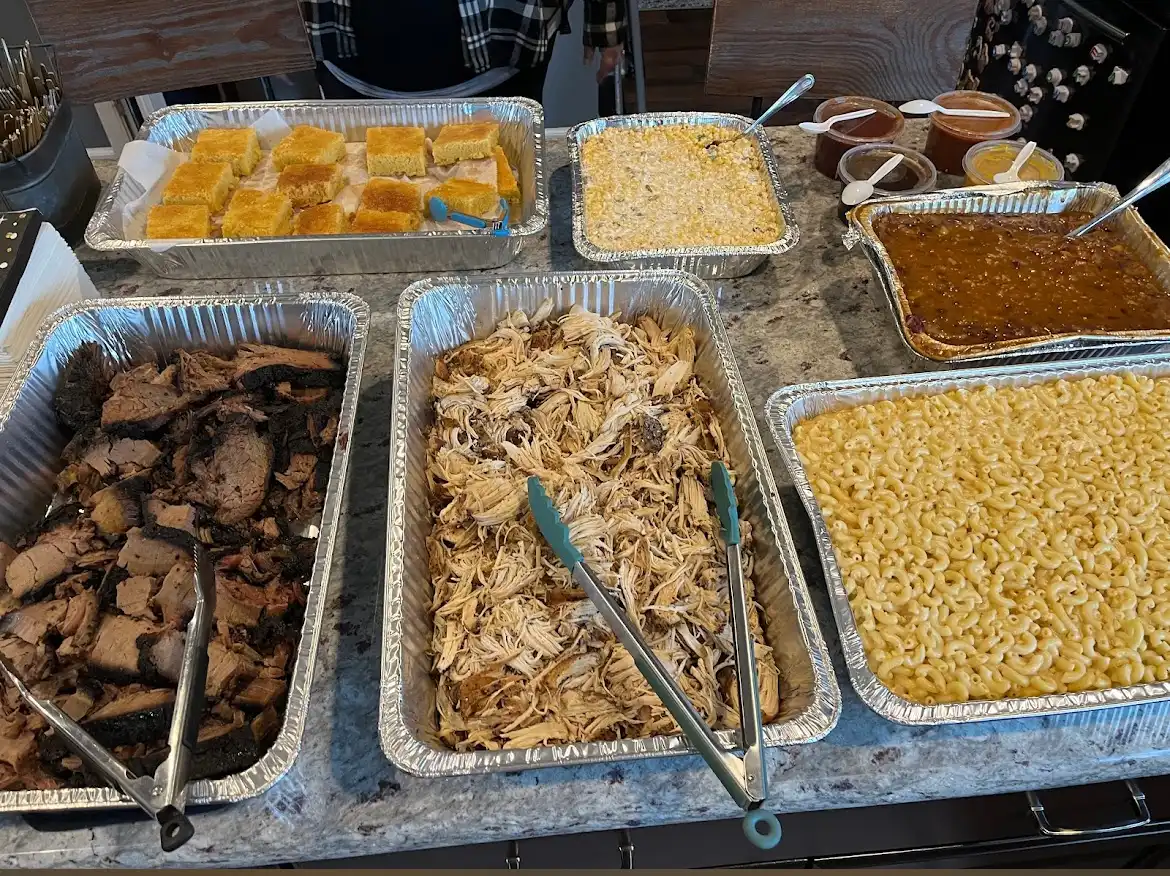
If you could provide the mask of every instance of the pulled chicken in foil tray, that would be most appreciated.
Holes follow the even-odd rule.
[[[695,369],[695,337],[689,326],[667,331],[646,315],[627,323],[576,307],[556,320],[548,300],[530,316],[518,310],[506,316],[489,337],[454,348],[438,359],[433,384],[435,422],[429,434],[427,471],[435,522],[427,544],[434,588],[432,645],[440,739],[457,750],[517,748],[677,733],[675,722],[590,602],[543,541],[527,509],[526,478],[539,475],[571,532],[573,542],[620,597],[647,639],[710,725],[721,729],[739,725],[724,547],[708,481],[712,461],[730,462],[718,418]],[[772,650],[764,644],[759,611],[753,600],[751,528],[742,520],[745,572],[765,723],[779,711],[779,677]]]
[[[65,367],[53,400],[57,421],[74,436],[65,449],[51,513],[9,545],[0,541],[0,653],[38,696],[52,700],[139,775],[152,773],[165,758],[186,629],[196,605],[190,537],[208,545],[216,569],[216,611],[209,651],[205,709],[192,766],[192,780],[238,773],[255,763],[271,745],[282,724],[317,541],[303,535],[322,509],[346,370],[328,353],[243,343],[227,356],[181,349],[166,362],[150,362],[116,373],[98,345],[87,342],[73,354]],[[9,686],[0,686],[0,792],[102,785]]]

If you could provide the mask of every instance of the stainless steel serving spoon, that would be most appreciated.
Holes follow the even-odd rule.
[[[1072,231],[1066,235],[1066,239],[1075,239],[1082,236],[1120,213],[1140,199],[1164,186],[1170,179],[1170,158],[1161,164],[1115,205]]]
[[[791,86],[753,123],[747,128],[728,140],[713,142],[704,147],[713,158],[716,150],[720,146],[753,134],[761,128],[768,119],[781,109],[796,100],[810,90],[815,83],[815,77],[811,74],[805,74]]]

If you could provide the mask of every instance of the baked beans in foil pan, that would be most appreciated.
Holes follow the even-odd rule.
[[[913,328],[910,302],[892,261],[875,228],[880,219],[891,214],[1049,214],[1079,211],[1098,214],[1121,200],[1115,187],[1105,183],[1043,182],[1022,182],[932,192],[902,197],[888,197],[869,201],[849,211],[846,247],[859,246],[869,261],[877,282],[870,287],[879,308],[888,308],[905,348],[927,368],[1068,360],[1077,358],[1170,352],[1170,329],[1090,334],[1067,333],[959,346],[943,342]],[[1170,249],[1131,207],[1110,223],[1141,263],[1150,269],[1159,285],[1170,295]]]

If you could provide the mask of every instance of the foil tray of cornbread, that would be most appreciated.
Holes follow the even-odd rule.
[[[87,228],[86,243],[95,250],[126,254],[164,277],[219,278],[484,269],[505,265],[548,224],[548,189],[543,166],[544,124],[542,107],[534,101],[516,98],[487,98],[472,100],[388,101],[298,101],[172,106],[151,115],[138,135],[170,164],[146,185],[121,165]],[[453,220],[435,221],[427,205],[439,196],[451,211],[484,220],[488,227],[479,229]]]

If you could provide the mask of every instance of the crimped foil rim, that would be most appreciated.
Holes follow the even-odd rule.
[[[549,219],[548,180],[543,168],[545,131],[543,105],[529,98],[485,98],[470,99],[453,98],[407,101],[413,105],[462,106],[472,102],[486,107],[512,105],[525,106],[533,115],[535,178],[537,185],[533,215],[519,225],[513,227],[509,238],[526,239],[542,233],[547,227]],[[468,229],[382,234],[295,235],[240,238],[211,238],[166,244],[169,249],[224,247],[263,243],[321,242],[325,241],[366,242],[379,240],[460,239],[492,237],[487,231]],[[237,102],[214,104],[186,104],[166,107],[152,113],[141,126],[136,139],[147,140],[154,125],[172,114],[194,111],[213,113],[243,109],[292,109],[320,105],[340,109],[364,107],[381,101],[361,100],[288,100],[290,101]],[[114,251],[149,250],[161,242],[146,239],[125,240],[102,234],[102,226],[112,208],[125,176],[120,166],[111,182],[106,188],[85,231],[85,244],[96,251]]]
[[[891,691],[870,669],[847,595],[827,525],[793,441],[792,427],[803,418],[791,413],[795,406],[810,399],[840,397],[850,393],[873,393],[875,399],[939,393],[952,389],[986,385],[1005,387],[1131,371],[1157,376],[1170,376],[1170,355],[1133,355],[1044,363],[1032,363],[907,375],[814,382],[778,388],[766,402],[765,415],[776,446],[810,519],[851,683],[864,703],[881,716],[898,724],[928,726],[1059,714],[1170,700],[1170,681],[1101,690],[928,706],[912,702]],[[868,399],[853,401],[846,405],[869,403]]]
[[[261,759],[244,771],[221,779],[195,781],[188,785],[187,806],[238,802],[264,793],[290,770],[301,750],[323,617],[327,601],[335,543],[348,470],[351,441],[347,439],[340,453],[334,454],[318,540],[293,677],[289,681],[289,701],[277,739]],[[358,296],[344,292],[258,293],[238,296],[188,296],[93,299],[69,304],[56,311],[42,325],[0,399],[0,430],[4,429],[11,417],[13,405],[53,333],[69,320],[95,311],[125,309],[142,310],[190,307],[220,308],[257,305],[336,304],[352,314],[354,324],[338,428],[338,437],[352,435],[370,320],[370,306]],[[0,792],[0,813],[134,808],[136,804],[111,787]],[[299,692],[298,709],[291,708],[294,692]],[[256,281],[257,290],[263,281]]]
[[[653,259],[688,258],[720,258],[757,255],[762,256],[783,254],[799,241],[799,232],[787,194],[780,180],[775,155],[765,131],[760,130],[751,136],[759,147],[767,172],[775,204],[781,215],[784,225],[780,237],[772,243],[748,246],[681,247],[622,251],[605,249],[593,243],[586,234],[584,211],[584,176],[581,151],[583,141],[594,134],[591,129],[598,127],[640,127],[652,124],[713,124],[745,131],[753,122],[748,118],[734,114],[687,111],[676,111],[606,117],[577,124],[569,128],[566,133],[572,177],[572,226],[574,247],[580,255],[589,260],[603,263]]]
[[[762,742],[769,747],[811,743],[826,737],[836,725],[841,712],[841,696],[782,507],[763,443],[713,293],[699,278],[681,271],[663,270],[536,274],[465,278],[451,276],[419,281],[408,287],[399,298],[396,333],[397,354],[394,367],[394,387],[406,387],[409,371],[411,326],[414,304],[430,291],[470,283],[574,284],[645,279],[670,279],[687,284],[711,319],[713,340],[732,390],[735,410],[743,432],[791,593],[804,647],[809,657],[815,683],[812,701],[802,714],[784,723],[764,725]],[[384,755],[399,768],[418,776],[452,776],[560,766],[573,766],[695,753],[681,734],[606,742],[582,743],[488,752],[441,752],[444,759],[455,764],[441,769],[433,763],[438,752],[412,736],[408,746],[398,741],[405,735],[401,657],[403,634],[402,614],[404,577],[405,495],[395,471],[405,469],[408,412],[405,389],[394,393],[390,434],[390,488],[383,602],[383,633],[379,714],[379,735]],[[736,747],[738,733],[723,729],[715,734],[726,751]],[[547,752],[540,760],[525,760],[525,752]]]
[[[869,201],[851,210],[847,216],[851,230],[856,235],[881,287],[903,344],[912,355],[925,362],[991,364],[998,360],[1021,355],[1100,350],[1127,342],[1170,343],[1170,329],[1161,329],[1091,334],[1073,332],[973,345],[953,345],[910,330],[907,322],[911,309],[903,285],[885,248],[874,229],[876,219],[890,212],[939,213],[955,212],[946,209],[908,211],[898,209],[921,204],[934,204],[940,207],[1018,193],[1023,197],[1047,193],[1100,194],[1115,203],[1121,199],[1115,186],[1104,183],[1026,181],[1017,183],[997,184],[903,196],[891,196]],[[1130,207],[1118,220],[1133,224],[1158,252],[1163,262],[1170,264],[1170,248],[1155,235],[1136,210]],[[987,215],[990,211],[965,211],[962,215]]]

